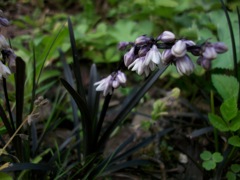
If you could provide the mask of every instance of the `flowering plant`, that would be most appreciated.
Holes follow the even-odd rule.
[[[106,78],[94,84],[97,85],[96,91],[103,91],[103,95],[112,94],[113,89],[115,89],[122,85],[126,83],[126,78],[124,74],[120,70],[124,68],[124,66],[133,71],[136,71],[138,75],[142,75],[149,76],[150,72],[158,68],[171,64],[175,65],[180,75],[190,75],[194,70],[194,64],[191,59],[187,52],[188,52],[195,56],[198,56],[197,63],[207,70],[211,69],[211,61],[217,58],[217,54],[225,53],[228,49],[226,45],[222,42],[211,43],[207,41],[202,44],[198,45],[191,40],[181,39],[176,39],[175,34],[169,31],[165,31],[155,39],[144,35],[137,37],[134,42],[120,42],[118,48],[120,50],[124,50],[130,47],[130,50],[124,55],[124,59],[118,68],[116,72],[114,72]],[[164,49],[162,53],[158,49]]]

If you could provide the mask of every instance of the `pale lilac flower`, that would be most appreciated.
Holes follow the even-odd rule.
[[[119,71],[118,71],[116,76],[117,82],[118,80],[120,84],[125,84],[127,80],[125,74],[123,72]]]
[[[207,46],[202,54],[202,56],[206,58],[207,59],[211,60],[216,58],[217,57],[217,53],[214,48],[215,47],[209,46],[208,48]]]
[[[184,42],[185,42],[187,46],[193,46],[197,44],[191,40],[184,40]]]
[[[118,71],[113,73],[107,77],[93,84],[98,87],[96,87],[96,91],[103,91],[103,95],[106,96],[108,94],[110,94],[111,95],[113,91],[113,87],[115,89],[119,87],[120,85],[124,85],[126,82],[126,77],[124,73],[123,74],[120,70]]]
[[[150,49],[146,55],[144,62],[145,66],[147,66],[151,63],[149,62],[152,62],[157,65],[160,65],[161,61],[161,54],[158,49],[156,45],[153,45],[151,49]]]
[[[216,52],[220,54],[225,52],[229,49],[228,48],[223,42],[215,42],[217,43],[213,43],[213,46]]]
[[[194,65],[189,56],[187,54],[184,56],[176,59],[176,65],[177,71],[178,71],[180,75],[190,75],[194,70]]]
[[[150,48],[149,46],[143,46],[145,47],[141,47],[138,52],[138,55],[139,57],[146,56],[147,53],[149,52]]]
[[[203,58],[201,62],[201,66],[205,69],[208,70],[211,68],[211,61],[207,59]]]
[[[153,71],[155,69],[156,65],[153,61],[150,61],[148,65],[145,65],[145,57],[140,57],[136,59],[133,63],[129,65],[128,69],[131,69],[132,71],[136,71],[138,75],[142,75],[144,72],[146,77],[147,76],[148,76],[150,72],[150,70]]]
[[[141,35],[143,36],[139,36],[138,39],[137,37],[134,43],[136,45],[143,45],[151,41],[151,38],[150,38],[145,35]]]
[[[112,92],[112,75],[109,75],[109,76],[93,84],[96,86],[97,84],[96,91],[103,91],[103,95],[106,96],[108,94],[110,94],[111,96]]]
[[[120,42],[118,45],[118,49],[121,50],[125,50],[129,44],[129,42]]]
[[[11,73],[10,69],[5,65],[1,62],[3,61],[0,61],[0,79],[2,79],[2,77],[7,78]]]
[[[175,36],[172,32],[168,31],[164,31],[160,36],[158,36],[157,40],[159,40],[165,43],[169,43],[174,41],[175,40]]]
[[[171,49],[165,49],[162,53],[162,54],[161,58],[162,56],[161,60],[162,64],[166,65],[170,63],[174,58],[174,57],[171,52]]]
[[[144,63],[145,57],[140,57],[138,58],[132,63],[128,66],[128,69],[131,69],[132,71],[136,71],[138,75],[142,75],[144,71],[145,66]]]
[[[10,24],[8,20],[8,19],[1,17],[0,18],[0,28],[1,26],[5,26],[5,27],[9,25]]]
[[[3,35],[0,34],[0,50],[5,49],[9,47],[9,45],[6,39]]]
[[[135,52],[135,47],[132,47],[124,56],[124,63],[127,68],[134,60],[135,58],[134,50]]]
[[[171,51],[171,53],[176,57],[183,57],[186,53],[187,49],[185,48],[187,48],[186,44],[184,40],[179,40],[172,46]]]

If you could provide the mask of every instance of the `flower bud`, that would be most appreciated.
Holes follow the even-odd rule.
[[[151,63],[149,62],[152,62],[157,65],[160,65],[161,59],[161,54],[158,49],[156,45],[153,45],[146,55],[144,63],[146,67],[147,66]]]
[[[143,46],[145,47],[141,47],[138,52],[138,56],[141,57],[146,55],[150,49],[150,47],[148,46]]]
[[[200,56],[202,54],[202,50],[201,47],[197,46],[193,47],[195,48],[188,48],[189,53],[190,52],[195,56]]]
[[[112,83],[112,87],[116,89],[117,88],[121,85],[120,84],[118,80],[114,80]]]
[[[125,74],[123,72],[119,71],[117,73],[117,77],[116,78],[121,84],[125,84],[127,80]]]
[[[209,70],[211,67],[211,61],[208,59],[204,59],[201,61],[201,65],[204,69]]]
[[[7,41],[4,36],[0,34],[0,50],[3,49],[5,49],[9,47],[9,45]]]
[[[9,25],[10,24],[8,20],[8,19],[1,17],[0,18],[0,28],[1,26],[5,26],[5,27]]]
[[[190,40],[184,40],[184,42],[185,42],[187,46],[192,46],[196,45],[196,43]]]
[[[135,54],[134,53],[135,49],[133,46],[124,56],[124,63],[127,68],[132,62],[133,62],[135,58]]]
[[[17,57],[13,50],[11,49],[9,49],[9,54],[7,58],[9,69],[10,67],[11,72],[15,73],[16,71],[16,57]]]
[[[1,62],[3,61],[0,61],[0,79],[2,79],[2,77],[7,78],[11,73],[10,69],[5,65]]]
[[[217,54],[214,48],[215,47],[206,47],[202,55],[204,56],[202,57],[205,57],[207,59],[211,59],[211,60],[216,58],[217,56]]]
[[[159,40],[165,43],[169,43],[174,41],[175,40],[175,36],[172,32],[168,31],[164,31],[161,35],[158,36],[157,41],[159,41]]]
[[[186,42],[185,44],[184,40],[180,40],[178,41],[173,45],[171,49],[171,53],[176,57],[183,57],[186,53]]]
[[[129,44],[129,42],[120,42],[118,45],[118,49],[121,50],[125,50]]]
[[[151,41],[151,38],[150,38],[145,35],[141,35],[143,36],[138,36],[140,37],[136,38],[135,43],[135,45],[143,45]]]
[[[199,65],[201,65],[202,62],[204,58],[201,56],[197,59],[196,63]]]
[[[177,70],[181,76],[182,75],[184,74],[186,75],[190,75],[194,70],[194,65],[189,56],[187,55],[184,56],[176,59],[176,66]]]
[[[171,49],[167,49],[163,51],[162,54],[162,60],[161,58],[162,64],[166,65],[170,63],[174,58],[174,57],[171,52]]]
[[[215,42],[217,43],[213,43],[213,46],[216,52],[219,53],[223,53],[227,51],[228,49],[228,47],[222,42]]]

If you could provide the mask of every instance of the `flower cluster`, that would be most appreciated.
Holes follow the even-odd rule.
[[[121,86],[125,85],[126,81],[126,77],[124,73],[119,70],[116,72],[114,72],[110,75],[100,81],[97,82],[93,85],[97,85],[97,86],[96,90],[99,91],[103,91],[103,95],[106,96],[108,94],[112,94],[113,88],[115,89],[119,87],[120,86]]]
[[[6,39],[1,33],[0,35],[0,50],[1,54],[0,59],[0,79],[2,79],[2,77],[7,78],[11,73],[15,71],[16,63],[15,64],[16,56],[14,52],[10,47],[9,44]],[[0,31],[2,27],[7,27],[9,25],[9,21],[4,17],[0,17]],[[8,66],[5,65],[7,62]],[[0,12],[1,14],[1,9]]]
[[[124,50],[129,49],[124,56],[123,62],[124,66],[140,75],[145,74],[143,75],[148,76],[150,72],[161,66],[170,64],[174,64],[176,68],[180,75],[190,75],[194,70],[195,66],[190,57],[187,53],[190,53],[195,56],[198,56],[197,63],[207,70],[211,68],[211,61],[217,57],[217,54],[226,52],[228,49],[224,43],[220,42],[212,43],[208,42],[208,41],[200,45],[196,45],[196,43],[190,40],[184,39],[176,39],[175,34],[169,31],[165,31],[156,38],[149,37],[145,35],[140,36],[136,38],[135,42],[120,42],[118,46],[118,50]],[[120,83],[124,84],[126,80],[124,77],[124,82],[118,81],[117,84],[118,86],[114,86],[114,81],[116,78],[116,72],[114,75],[110,75],[106,78],[96,83],[98,91],[103,91],[104,95],[112,93],[112,88],[117,88]],[[159,49],[164,49],[161,53]]]

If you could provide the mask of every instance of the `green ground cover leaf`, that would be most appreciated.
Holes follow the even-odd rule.
[[[229,121],[234,118],[237,114],[238,110],[237,105],[237,99],[234,97],[232,97],[228,99],[223,102],[220,108],[221,113],[225,121]]]
[[[209,112],[208,117],[212,125],[220,131],[226,132],[224,131],[229,131],[229,129],[226,123],[222,118],[214,114],[210,113]]]
[[[222,75],[218,75],[214,74],[213,76],[212,74],[212,82],[217,91],[224,100],[227,100],[228,98],[235,97],[236,99],[238,98],[239,90],[239,83],[235,77],[231,76]]]
[[[240,147],[240,137],[238,136],[233,136],[228,139],[228,143],[232,145],[233,146]]]

